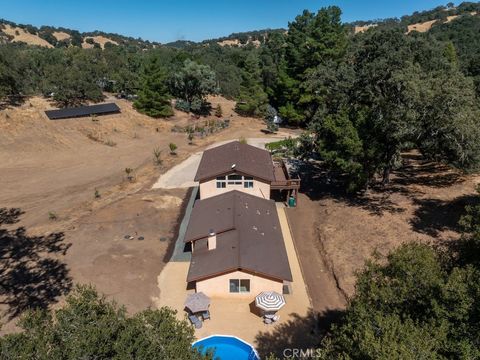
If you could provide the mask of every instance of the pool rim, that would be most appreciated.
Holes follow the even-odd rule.
[[[214,337],[219,337],[232,338],[237,340],[247,345],[252,349],[256,356],[258,360],[262,360],[261,359],[257,351],[253,345],[238,337],[233,335],[214,334],[203,338],[199,339],[192,343],[192,347],[194,347],[198,342]]]

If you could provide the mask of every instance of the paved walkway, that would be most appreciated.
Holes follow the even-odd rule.
[[[185,243],[184,242],[185,235],[192,211],[199,189],[198,187],[194,187],[192,190],[185,212],[184,216],[180,225],[178,235],[170,262],[189,262],[191,259],[191,252],[184,252]]]
[[[196,337],[201,338],[215,334],[225,334],[237,336],[254,344],[257,335],[261,332],[271,333],[283,325],[302,317],[306,317],[311,306],[295,250],[293,240],[285,214],[285,210],[282,204],[277,204],[278,214],[293,278],[292,293],[285,296],[286,304],[278,313],[280,317],[280,321],[274,325],[265,325],[260,317],[250,310],[256,294],[252,294],[250,299],[239,299],[213,298],[210,306],[211,320],[205,321],[202,329],[196,330]],[[157,306],[168,306],[178,311],[177,317],[182,320],[185,316],[183,309],[186,296],[195,290],[186,288],[186,278],[189,266],[189,262],[169,262],[158,277],[159,297],[154,299]]]

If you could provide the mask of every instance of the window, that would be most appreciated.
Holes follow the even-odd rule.
[[[239,279],[231,279],[229,280],[230,286],[230,293],[239,293],[240,288]]]
[[[255,187],[253,185],[253,181],[245,181],[244,184],[244,188],[251,188]]]
[[[240,292],[245,293],[251,292],[250,291],[250,280],[248,279],[241,279],[240,282]]]
[[[254,187],[253,178],[254,177],[245,176],[244,179],[244,188],[252,188]]]
[[[242,183],[243,177],[240,175],[229,175],[228,178],[228,184],[231,185],[241,185]]]
[[[230,293],[249,293],[250,291],[250,280],[248,279],[230,279],[229,282],[230,289]]]
[[[220,176],[216,178],[216,188],[218,189],[222,189],[227,187],[227,185],[238,186],[242,186],[243,184],[243,188],[250,189],[254,188],[254,182],[253,177],[249,176],[245,176],[234,174],[230,174],[232,175],[224,176]]]
[[[216,188],[226,188],[226,178],[225,176],[221,176],[216,178]]]

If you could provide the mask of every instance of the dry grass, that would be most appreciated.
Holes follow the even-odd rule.
[[[260,47],[261,43],[259,40],[253,40],[249,39],[246,44],[242,44],[238,39],[235,39],[231,40],[224,40],[216,43],[219,45],[223,47],[224,46],[237,46],[241,47],[245,46],[249,44],[253,44],[256,48]]]
[[[466,205],[475,200],[476,194],[475,189],[480,180],[480,175],[465,176],[445,166],[427,161],[416,152],[404,154],[404,167],[393,174],[391,184],[386,188],[371,189],[367,195],[354,197],[346,196],[331,184],[326,182],[324,174],[315,171],[302,177],[303,189],[299,199],[299,208],[304,208],[293,219],[299,229],[310,228],[311,232],[303,235],[313,237],[313,241],[318,244],[319,256],[323,257],[329,271],[333,273],[341,290],[348,295],[354,294],[355,272],[361,270],[366,260],[370,258],[374,252],[385,255],[403,243],[414,241],[442,245],[459,237],[458,221]]]
[[[413,31],[421,32],[425,32],[430,30],[434,23],[435,23],[439,20],[432,20],[426,22],[413,24],[408,26],[407,34]]]
[[[167,248],[177,229],[177,220],[182,207],[180,200],[186,197],[186,189],[170,190],[151,190],[151,186],[160,173],[174,166],[214,142],[235,139],[241,136],[265,136],[259,131],[265,126],[261,120],[240,117],[233,112],[234,102],[218,97],[212,98],[212,104],[222,103],[225,116],[231,119],[231,127],[204,139],[196,139],[195,145],[188,145],[185,134],[171,133],[171,128],[179,122],[192,120],[190,115],[178,112],[168,120],[150,118],[135,111],[129,101],[112,99],[107,97],[107,101],[115,101],[121,109],[121,113],[102,116],[93,121],[89,118],[84,118],[50,121],[43,112],[53,106],[45,99],[34,96],[21,105],[7,108],[0,113],[0,171],[1,175],[0,203],[6,207],[17,207],[25,211],[18,226],[24,226],[30,234],[44,234],[54,232],[65,232],[66,241],[73,244],[62,261],[66,263],[74,283],[94,283],[98,289],[126,305],[129,311],[138,311],[152,305],[152,298],[158,294],[156,279],[167,257]],[[152,164],[152,149],[157,147],[165,153],[170,142],[178,144],[177,155],[165,157],[161,168]],[[126,167],[134,169],[136,182],[124,181]],[[15,319],[2,327],[0,333],[15,331]],[[49,221],[49,212],[60,214],[57,221]],[[135,238],[142,236],[145,240],[124,240],[127,234]],[[202,122],[217,118],[213,115],[197,119]],[[110,141],[117,143],[115,147],[103,145]],[[92,141],[86,136],[89,132],[98,141]],[[102,195],[99,199],[92,196],[96,190]]]
[[[45,47],[52,48],[53,46],[45,40],[36,35],[31,34],[21,28],[17,27],[13,27],[10,25],[6,24],[3,30],[3,32],[14,37],[12,41],[15,42],[23,42],[32,45],[44,46]]]
[[[70,35],[68,33],[56,31],[57,32],[53,32],[53,36],[59,41],[65,40],[70,38]]]
[[[355,26],[354,31],[355,34],[364,32],[373,27],[375,27],[379,25],[377,24],[367,24],[369,25],[361,26]]]
[[[82,46],[84,48],[92,48],[95,46],[92,44],[90,44],[86,42],[86,39],[93,39],[94,42],[100,45],[101,48],[104,49],[106,43],[109,42],[117,45],[119,44],[115,41],[106,37],[102,36],[95,36],[93,37],[85,37],[83,41]]]

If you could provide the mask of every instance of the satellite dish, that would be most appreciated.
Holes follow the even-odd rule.
[[[231,168],[234,169],[236,166],[236,164],[232,164]]]

